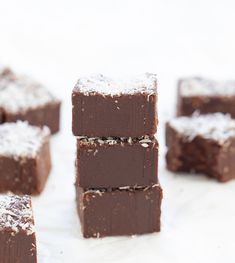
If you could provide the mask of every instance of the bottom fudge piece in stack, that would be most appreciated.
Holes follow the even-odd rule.
[[[159,184],[156,184],[150,187],[140,188],[135,188],[125,187],[109,190],[105,189],[101,190],[95,190],[89,189],[85,190],[79,187],[76,188],[77,198],[77,207],[82,227],[83,234],[85,238],[94,237],[100,237],[120,235],[131,235],[151,233],[160,231],[161,199],[162,201],[162,190]]]
[[[18,121],[17,123],[7,123],[0,125],[0,192],[5,192],[10,191],[14,193],[25,194],[40,194],[44,187],[51,168],[51,164],[49,144],[50,131],[47,127],[41,128],[28,125],[27,123]]]
[[[168,150],[166,158],[167,162],[167,166],[169,170],[177,172],[191,172],[204,173],[211,177],[215,178],[219,181],[224,182],[235,178],[235,164],[234,160],[235,156],[235,121],[229,115],[225,115],[221,113],[217,113],[213,114],[203,115],[199,116],[195,115],[191,117],[178,117],[168,122],[166,126],[166,143],[168,147]]]
[[[32,213],[31,198],[28,196],[0,196],[0,262],[5,263],[36,263],[37,261],[36,240],[34,226],[33,211]]]

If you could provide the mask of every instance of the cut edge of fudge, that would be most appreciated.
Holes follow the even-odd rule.
[[[200,136],[206,139],[216,140],[220,145],[227,141],[230,137],[235,138],[235,120],[231,118],[232,117],[228,114],[217,113],[211,114],[200,115],[196,113],[189,117],[185,116],[177,117],[169,121],[167,124],[174,129],[187,141],[192,141],[195,137]]]
[[[216,81],[204,78],[198,77],[190,77],[192,78],[187,78],[179,80],[179,95],[185,97],[205,96],[208,97],[222,96],[226,97],[231,96],[235,96],[235,81]]]
[[[135,144],[139,144],[143,147],[147,148],[148,147],[154,143],[154,144],[158,143],[156,138],[154,137],[156,136],[150,136],[146,135],[138,138],[126,137],[98,137],[78,136],[77,138],[78,140],[80,145],[85,145],[89,146],[96,145],[119,145],[128,144],[130,145]]]
[[[168,123],[166,126],[166,144],[168,148],[166,155],[166,159],[167,167],[170,171],[177,172],[196,173],[205,174],[209,177],[217,179],[220,182],[226,182],[235,178],[234,170],[235,170],[234,156],[235,150],[235,144],[234,127],[230,130],[229,128],[228,134],[221,138],[214,134],[213,136],[206,134],[206,136],[201,134],[194,134],[190,137],[188,137],[189,131],[186,136],[173,127]],[[220,122],[218,120],[216,128],[220,126]],[[212,134],[214,131],[212,128]]]
[[[20,113],[25,112],[29,110],[43,107],[49,104],[55,104],[60,105],[61,101],[58,99],[48,90],[41,84],[27,76],[19,75],[15,73],[9,68],[2,68],[0,71],[0,106],[6,114],[7,112],[12,113]]]
[[[48,142],[50,137],[50,132],[49,128],[45,127],[41,128],[34,126],[30,125],[26,122],[17,121],[16,123],[5,123],[0,126],[0,156],[13,157],[14,159],[25,158],[34,158],[40,150],[44,143]]]
[[[17,233],[22,231],[26,233],[27,235],[31,235],[35,233],[34,221],[32,208],[31,205],[31,198],[28,196],[5,195],[0,195],[0,231],[11,231],[16,234]]]
[[[104,96],[132,95],[137,93],[146,94],[149,96],[157,93],[157,79],[156,74],[146,73],[141,75],[131,78],[122,79],[114,78],[113,79],[100,74],[88,77],[84,77],[79,79],[73,90],[75,92],[79,92],[87,96],[94,94],[100,94]]]

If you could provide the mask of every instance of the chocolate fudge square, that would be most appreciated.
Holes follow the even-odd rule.
[[[0,125],[0,192],[5,192],[9,191],[20,194],[37,194],[41,193],[44,187],[51,168],[51,163],[49,143],[50,133],[49,129],[47,127],[41,128],[29,125],[25,122],[19,121],[15,123],[7,123]]]
[[[190,116],[193,112],[197,111],[203,114],[213,113],[217,112],[228,113],[235,119],[235,81],[231,81],[223,82],[215,81],[196,77],[194,78],[189,78],[183,79],[179,81],[178,90],[178,107],[177,112],[178,116]]]
[[[178,117],[168,122],[166,128],[166,143],[168,147],[168,151],[166,157],[168,169],[175,172],[190,172],[203,173],[216,179],[222,183],[235,178],[235,164],[234,160],[235,156],[235,121],[229,115],[225,115],[221,113],[216,113],[212,114],[188,117]]]
[[[57,99],[47,90],[40,84],[31,79],[27,77],[18,75],[14,73],[14,72],[7,68],[1,68],[0,71],[0,123],[11,122],[15,122],[18,120],[26,121],[33,125],[42,127],[44,126],[48,126],[53,134],[59,131],[60,115],[60,106],[61,102]]]
[[[162,191],[160,186],[157,184],[151,187],[141,188],[135,188],[135,189],[128,187],[124,188],[114,189],[112,191],[88,189],[84,190],[79,187],[76,188],[77,194],[77,207],[82,227],[82,231],[85,238],[89,238],[91,237],[98,238],[108,236],[133,235],[151,233],[160,231],[160,221],[161,209]]]
[[[79,79],[72,93],[73,117],[72,126],[73,134],[76,136],[101,137],[140,137],[146,135],[152,136],[156,133],[158,120],[156,111],[157,97],[157,84],[156,75],[152,74],[145,74],[132,80],[128,80],[124,81],[115,79],[111,79],[102,75],[93,76],[88,78],[83,78]]]
[[[31,204],[31,200],[29,196],[15,196],[1,195],[0,198],[0,263],[37,263],[36,239],[35,234],[34,222],[32,208]]]
[[[145,136],[138,138],[130,138],[125,137],[115,138],[111,137],[105,138],[99,138],[79,137],[77,140],[77,159],[76,163],[77,177],[77,185],[86,188],[116,188],[126,186],[149,186],[158,182],[158,142],[154,137]]]

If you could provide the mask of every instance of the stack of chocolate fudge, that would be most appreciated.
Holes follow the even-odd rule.
[[[175,172],[190,172],[203,173],[216,179],[221,182],[225,182],[235,178],[235,118],[235,87],[235,82],[221,82],[200,78],[187,78],[179,81],[178,94],[178,100],[177,113],[178,117],[169,121],[166,126],[166,142],[168,149],[166,157],[168,169]]]
[[[121,80],[111,79],[101,75],[79,79],[72,93],[73,117],[72,130],[77,139],[76,174],[76,192],[77,208],[81,223],[84,237],[99,237],[119,235],[132,235],[156,232],[160,231],[160,222],[162,191],[158,179],[158,143],[155,137],[158,122],[156,109],[157,105],[157,82],[155,74],[145,74],[132,80]]]

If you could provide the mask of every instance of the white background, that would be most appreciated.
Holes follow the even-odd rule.
[[[0,0],[0,63],[9,65],[18,71],[29,74],[44,83],[63,100],[62,132],[52,139],[53,170],[45,190],[41,196],[33,199],[38,241],[39,263],[120,262],[200,263],[235,262],[235,182],[220,184],[203,176],[183,175],[175,175],[165,170],[164,156],[165,152],[163,128],[164,122],[174,114],[176,81],[178,77],[198,74],[218,78],[234,78],[235,60],[235,2],[227,0],[220,1],[212,0],[165,0],[159,1],[155,0],[109,0],[63,1],[55,0],[25,1]],[[98,72],[116,75],[131,73],[141,73],[146,71],[157,73],[159,81],[159,106],[160,128],[158,136],[161,146],[159,175],[164,192],[162,223],[162,233],[132,238],[125,237],[96,240],[83,240],[75,209],[74,180],[75,140],[71,133],[71,110],[70,99],[71,89],[80,75]]]

